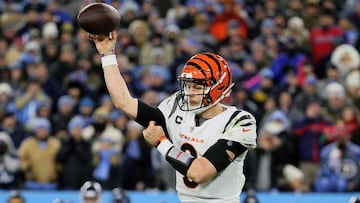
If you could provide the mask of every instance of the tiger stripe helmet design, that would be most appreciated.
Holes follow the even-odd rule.
[[[193,56],[187,61],[178,79],[180,80],[179,105],[180,109],[186,111],[196,111],[196,113],[202,112],[214,105],[220,101],[225,97],[230,95],[233,84],[232,77],[232,71],[228,63],[222,56],[213,53],[207,52],[203,52],[205,53],[200,53]],[[192,82],[200,85],[204,85],[204,91],[202,95],[203,97],[201,104],[196,108],[191,108],[189,104],[189,96],[185,89],[185,82]]]

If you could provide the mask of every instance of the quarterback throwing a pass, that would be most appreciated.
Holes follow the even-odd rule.
[[[244,160],[248,150],[256,147],[256,120],[250,113],[231,106],[227,106],[220,103],[223,98],[230,95],[233,84],[232,79],[232,72],[226,60],[219,55],[207,52],[196,54],[187,61],[179,77],[180,85],[180,90],[161,102],[158,107],[152,107],[137,99],[132,97],[119,71],[115,54],[116,32],[111,32],[108,38],[100,41],[94,36],[89,36],[95,43],[98,51],[102,56],[101,60],[106,84],[114,105],[133,119],[147,128],[143,132],[144,138],[157,149],[176,170],[176,188],[181,202],[204,202],[239,203],[241,191],[245,181],[243,170]]]

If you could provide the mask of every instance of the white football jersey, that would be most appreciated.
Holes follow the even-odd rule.
[[[166,120],[167,131],[174,146],[190,154],[195,157],[200,157],[206,152],[208,148],[214,144],[220,139],[228,140],[228,144],[231,145],[233,141],[238,142],[249,148],[256,148],[256,122],[254,117],[249,113],[245,111],[239,110],[231,106],[224,106],[225,111],[212,118],[207,120],[199,126],[195,126],[195,114],[192,112],[186,112],[179,109],[176,99],[176,94],[174,94],[162,102],[159,106]],[[191,181],[180,173],[176,171],[176,188],[181,202],[204,202],[239,203],[240,194],[242,190],[245,181],[245,177],[243,173],[243,164],[247,151],[237,157],[229,166],[219,173],[212,179],[205,183],[197,184]]]

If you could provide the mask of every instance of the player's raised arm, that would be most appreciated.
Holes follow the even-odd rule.
[[[111,97],[115,107],[120,109],[130,117],[135,119],[137,115],[138,105],[138,100],[132,97],[124,80],[119,71],[118,66],[117,59],[115,54],[115,50],[116,38],[117,34],[114,30],[113,32],[109,33],[109,37],[102,39],[98,39],[96,35],[89,35],[89,38],[94,41],[99,54],[101,54],[101,61],[105,79],[106,85]]]

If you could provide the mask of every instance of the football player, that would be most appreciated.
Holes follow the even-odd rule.
[[[160,151],[165,158],[176,170],[176,188],[181,202],[206,202],[239,203],[241,191],[245,181],[243,170],[244,160],[248,150],[256,147],[256,122],[254,116],[243,110],[234,107],[221,104],[223,98],[230,95],[233,84],[231,68],[224,58],[216,54],[207,52],[196,54],[187,61],[179,77],[180,85],[180,90],[166,99],[157,107],[150,106],[138,99],[132,97],[119,71],[115,54],[116,32],[111,32],[108,38],[101,41],[93,37],[92,38],[100,55],[106,84],[114,105],[133,119],[147,128],[143,132],[145,139]]]
[[[101,185],[97,182],[93,181],[86,181],[82,186],[80,189],[80,202],[83,203],[102,203],[102,189]]]
[[[12,190],[14,191],[11,191],[8,197],[7,203],[25,203],[25,199],[22,194],[18,191],[16,190]]]

